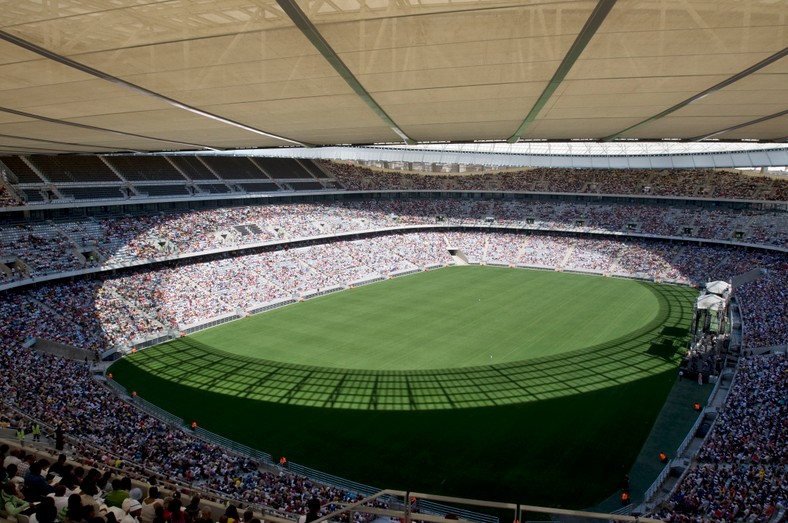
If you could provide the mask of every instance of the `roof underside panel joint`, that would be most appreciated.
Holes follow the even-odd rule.
[[[526,129],[536,118],[545,105],[567,75],[616,3],[616,0],[600,0],[549,82],[521,124],[515,132],[507,141],[513,143],[518,141]]]
[[[296,26],[328,62],[348,85],[377,116],[397,135],[407,144],[412,145],[417,142],[408,136],[385,111],[359,81],[297,4],[294,0],[277,0],[278,4],[291,19]]]
[[[761,61],[742,71],[691,97],[657,114],[638,123],[609,136],[602,138],[603,141],[610,141],[618,138],[630,131],[644,126],[671,114],[728,86],[788,56],[788,48],[784,48]],[[739,125],[709,134],[703,137],[693,138],[698,140],[710,137],[740,127]],[[781,113],[743,124],[741,127],[743,127],[779,116],[783,113]]]
[[[306,146],[310,145],[292,139],[267,132],[198,108],[179,101],[136,84],[127,81],[61,55],[20,38],[4,31],[0,31],[0,40],[13,44],[51,60],[90,75],[115,84],[140,94],[152,97],[173,107],[190,112],[190,113],[257,134],[276,139],[291,145]]]

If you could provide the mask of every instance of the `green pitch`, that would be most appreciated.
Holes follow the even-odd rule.
[[[609,495],[632,463],[671,386],[689,325],[694,291],[684,288],[589,276],[487,267],[458,267],[424,273],[340,292],[228,324],[134,354],[111,367],[116,379],[142,397],[205,428],[295,462],[371,485],[525,503],[585,507]]]

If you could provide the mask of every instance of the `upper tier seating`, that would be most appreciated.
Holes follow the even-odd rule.
[[[118,177],[98,156],[69,156],[33,155],[28,158],[41,172],[48,180],[54,183],[62,183],[111,182],[121,182]]]
[[[249,158],[210,156],[201,158],[219,177],[225,180],[246,180],[269,179],[264,172],[259,169]]]
[[[39,184],[44,183],[44,180],[39,177],[24,161],[21,157],[13,156],[5,156],[0,159],[8,168],[13,175],[13,176],[6,175],[11,182],[15,178],[19,184],[34,183]]]
[[[168,159],[189,178],[193,180],[216,180],[217,176],[207,167],[202,163],[198,157],[194,156],[169,156]]]
[[[313,179],[313,176],[296,160],[292,159],[259,157],[252,160],[263,169],[271,178],[278,179]]]
[[[124,178],[130,182],[141,181],[157,181],[172,180],[185,181],[184,177],[165,157],[159,156],[111,156],[106,158],[109,162]]]

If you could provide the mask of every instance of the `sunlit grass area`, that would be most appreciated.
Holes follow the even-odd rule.
[[[460,267],[428,272],[337,293],[236,322],[142,351],[112,367],[115,378],[140,396],[206,428],[246,444],[305,465],[376,486],[420,490],[489,499],[584,507],[610,494],[633,461],[672,384],[691,317],[692,289],[590,276],[490,267]]]

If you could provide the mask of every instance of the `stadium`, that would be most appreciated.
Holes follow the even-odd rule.
[[[788,185],[785,4],[778,2],[627,2],[623,1],[378,3],[282,1],[24,1],[4,6],[0,94],[0,341],[2,364],[3,521],[54,520],[50,505],[64,510],[58,520],[91,523],[204,523],[239,519],[236,508],[261,521],[528,521],[784,521],[788,509],[786,440]],[[61,452],[71,465],[52,464]],[[193,495],[198,503],[178,516]]]

